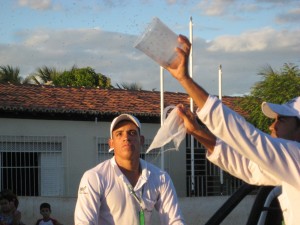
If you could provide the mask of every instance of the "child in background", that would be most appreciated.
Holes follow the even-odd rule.
[[[19,203],[17,196],[10,190],[2,190],[0,194],[0,210],[1,208],[0,215],[0,225],[23,225],[23,223],[21,221],[21,212],[17,210]]]
[[[51,213],[51,207],[49,203],[42,203],[40,206],[40,214],[44,217],[41,219],[37,220],[36,225],[63,225],[57,221],[57,220],[50,217]]]

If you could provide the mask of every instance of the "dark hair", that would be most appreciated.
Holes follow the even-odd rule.
[[[45,202],[46,203],[42,203],[40,206],[40,210],[42,210],[44,208],[48,208],[51,212],[51,208],[50,204]]]
[[[3,190],[2,190],[0,194],[0,200],[5,199],[9,201],[10,202],[14,202],[15,207],[17,208],[19,204],[19,202],[16,194],[13,194],[15,193],[11,190],[7,189]]]

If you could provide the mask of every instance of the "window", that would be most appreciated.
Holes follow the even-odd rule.
[[[192,177],[192,172],[191,141],[191,136],[187,134],[186,139],[186,150],[187,168],[186,172],[187,196],[209,196],[226,195],[230,195],[236,191],[241,185],[242,181],[226,173],[206,159],[206,151],[204,146],[194,139],[194,177]],[[223,184],[221,184],[221,172],[223,177]],[[192,183],[195,183],[193,188]]]
[[[107,151],[109,150],[108,139],[110,138],[97,138],[97,146],[98,158],[98,162],[102,162],[106,160],[111,158],[113,155],[113,151],[111,152]]]
[[[64,181],[65,167],[63,161],[63,147],[64,137],[54,136],[0,136],[0,169],[1,167],[0,175],[1,189],[10,189],[20,196],[59,196],[63,195],[64,189]]]

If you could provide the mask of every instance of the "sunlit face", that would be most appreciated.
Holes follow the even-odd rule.
[[[132,122],[130,121],[126,121],[126,120],[118,123],[112,133],[112,139],[109,140],[109,144],[111,148],[114,148],[114,152],[116,159],[120,158],[125,159],[134,159],[139,158],[140,150],[142,143],[143,145],[143,140],[142,136],[140,136],[138,127]]]
[[[299,127],[297,123],[297,119],[295,117],[277,116],[277,117],[274,122],[273,122],[269,128],[271,132],[271,136],[274,137],[281,138],[289,140],[293,140],[297,141],[297,135],[299,132],[300,127]]]
[[[40,211],[40,213],[43,217],[45,219],[49,219],[50,218],[51,210],[48,208],[42,208]]]
[[[1,201],[0,199],[0,208],[2,212],[7,213],[11,211],[13,205],[13,201],[11,201],[11,202],[6,199],[2,199]]]

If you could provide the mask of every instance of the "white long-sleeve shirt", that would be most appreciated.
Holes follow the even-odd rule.
[[[102,163],[84,173],[80,183],[74,217],[75,225],[139,225],[139,217],[140,205],[130,192],[129,189],[130,183],[120,170],[113,158]],[[133,189],[137,196],[143,200],[145,209],[144,212],[146,225],[151,224],[151,215],[154,208],[157,210],[160,218],[161,224],[166,225],[184,225],[185,223],[179,207],[176,192],[171,179],[167,173],[141,159],[140,162],[142,170],[141,175],[136,185]]]
[[[222,104],[220,100],[210,95],[203,108],[196,113],[200,119],[216,137],[222,138],[218,140],[213,153],[207,158],[233,175],[238,177],[251,184],[262,185],[282,185],[282,194],[278,197],[283,213],[286,225],[300,225],[300,219],[300,143],[293,141],[278,138],[274,138],[267,134],[259,130],[249,123],[241,116]]]

